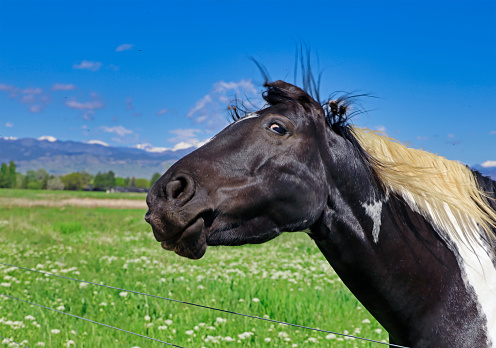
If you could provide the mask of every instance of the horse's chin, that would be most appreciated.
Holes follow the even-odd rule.
[[[205,254],[207,246],[206,239],[206,235],[204,229],[204,220],[200,217],[183,232],[178,236],[165,241],[161,241],[162,248],[166,250],[173,251],[178,255],[192,259],[200,259]]]
[[[174,252],[180,256],[186,257],[187,258],[197,260],[195,259],[200,259],[205,253],[207,248],[207,244],[205,243],[200,243],[202,244],[191,245],[187,245],[181,244],[177,246],[176,247],[174,251]]]

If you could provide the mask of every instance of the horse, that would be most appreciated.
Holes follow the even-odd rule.
[[[286,232],[306,231],[347,287],[388,332],[391,344],[413,347],[490,347],[496,345],[496,200],[496,182],[461,164],[427,152],[408,147],[382,134],[355,126],[350,121],[346,98],[320,103],[303,89],[283,81],[265,82],[264,99],[266,103],[262,109],[240,116],[208,142],[172,165],[150,190],[146,199],[149,209],[145,216],[162,248],[192,259],[202,258],[208,246],[264,243]]]

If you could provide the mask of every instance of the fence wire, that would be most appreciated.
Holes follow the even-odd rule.
[[[0,296],[2,296],[15,300],[46,309],[66,315],[79,319],[103,326],[109,328],[127,333],[158,342],[175,347],[183,348],[183,347],[168,342],[162,341],[158,339],[143,335],[130,331],[119,328],[106,324],[82,317],[68,313],[55,309],[35,303],[24,300],[8,295],[0,293]]]
[[[26,346],[11,339],[0,335],[0,338],[3,338],[5,340],[11,341],[10,342],[15,344],[19,347],[30,348]],[[10,347],[10,344],[9,345]]]
[[[0,262],[0,265],[11,267],[47,275],[94,285],[107,288],[150,297],[183,304],[221,312],[250,318],[260,320],[266,321],[299,328],[306,329],[318,332],[333,334],[345,337],[386,345],[391,347],[408,348],[408,347],[391,343],[387,343],[375,340],[364,338],[357,336],[341,333],[305,326],[256,316],[247,314],[239,313],[227,310],[207,306],[184,301],[172,299],[164,297],[121,288],[78,279],[59,275],[47,272],[9,264]],[[61,312],[61,313],[73,316],[67,313]],[[114,329],[125,331],[121,329],[116,328]],[[101,325],[107,326],[105,323]],[[90,321],[84,318],[80,318],[86,320]],[[53,310],[59,312],[59,311],[52,309]],[[174,344],[166,343],[172,345]]]

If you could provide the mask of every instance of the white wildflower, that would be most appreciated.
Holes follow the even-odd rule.
[[[382,329],[378,328],[374,330],[377,334],[381,334],[382,333]]]
[[[194,330],[187,330],[185,331],[186,335],[190,335],[194,334]]]
[[[263,339],[265,340],[263,341],[267,342],[271,342],[271,338],[267,337]]]
[[[61,331],[58,329],[52,329],[51,332],[53,334],[59,334]]]
[[[235,341],[235,339],[229,336],[227,336],[223,338],[224,341],[231,342]]]
[[[259,302],[261,301],[257,298],[253,298],[252,301],[255,302]]]
[[[226,323],[227,321],[228,320],[220,317],[217,317],[216,319],[216,323],[223,324],[221,323]]]
[[[368,319],[364,319],[363,321],[362,319],[362,323],[370,324],[372,322]]]
[[[331,333],[331,334],[326,335],[326,336],[325,338],[329,340],[332,339],[336,339],[337,336],[336,335]]]
[[[173,321],[169,319],[168,319],[164,320],[164,322],[165,324],[170,326],[171,325],[173,324]]]
[[[252,335],[254,335],[254,333],[252,332],[245,332],[241,334],[238,334],[238,336],[240,339],[244,339],[248,338]]]
[[[128,293],[123,291],[119,293],[119,296],[122,297],[127,297],[128,295]]]
[[[152,318],[148,315],[145,315],[144,320],[146,321],[150,321],[151,319]]]
[[[28,316],[24,316],[26,317],[23,319],[28,320],[34,321],[35,319],[35,317],[31,315],[26,315]]]

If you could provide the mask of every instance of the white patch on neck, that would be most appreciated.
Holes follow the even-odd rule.
[[[371,204],[366,203],[362,203],[362,207],[364,208],[366,213],[373,221],[373,227],[372,234],[374,243],[378,243],[381,224],[382,207],[383,203],[382,201],[376,201]]]
[[[434,228],[447,243],[448,247],[453,251],[457,260],[467,292],[471,292],[474,299],[478,305],[478,310],[481,317],[485,317],[486,325],[485,332],[488,340],[487,347],[496,346],[496,270],[491,256],[492,252],[490,246],[485,243],[480,236],[483,231],[473,219],[470,223],[461,225],[453,212],[446,203],[443,206],[445,213],[450,219],[450,226],[445,222],[430,204],[427,204],[428,211],[424,212],[420,211],[412,196],[409,192],[402,192],[403,197],[412,210],[420,214],[425,217],[430,221]],[[469,239],[463,230],[470,229],[477,232],[475,235],[477,240]],[[449,228],[454,229],[454,233],[447,233]]]
[[[255,112],[253,113],[251,113],[238,120],[235,122],[234,122],[235,124],[246,120],[248,119],[255,118],[259,117],[260,115]]]

